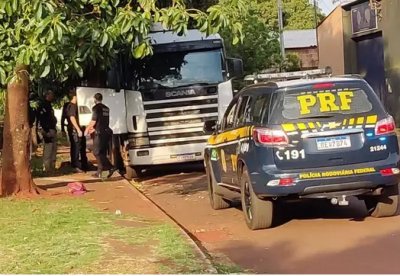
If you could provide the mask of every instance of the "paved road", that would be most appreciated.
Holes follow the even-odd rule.
[[[257,273],[400,273],[400,217],[377,219],[366,217],[365,205],[356,199],[352,199],[349,207],[334,207],[327,203],[321,202],[311,202],[286,206],[284,210],[285,215],[281,224],[273,229],[257,231],[251,231],[246,227],[241,210],[237,208],[215,211],[210,208],[206,190],[206,179],[201,168],[189,167],[181,171],[171,170],[167,174],[150,177],[142,181],[142,186],[146,194],[161,207],[196,236],[210,252],[223,253],[240,266]]]

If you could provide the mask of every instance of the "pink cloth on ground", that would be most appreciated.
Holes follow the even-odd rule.
[[[69,189],[69,192],[74,195],[81,195],[87,192],[87,190],[83,183],[79,182],[72,182],[74,183],[70,183],[67,185]]]

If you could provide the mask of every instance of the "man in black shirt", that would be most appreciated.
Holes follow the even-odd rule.
[[[45,98],[43,102],[39,106],[37,112],[38,117],[38,121],[42,129],[42,132],[44,144],[43,161],[44,169],[46,172],[50,172],[54,171],[56,162],[57,146],[57,134],[56,130],[57,120],[54,114],[54,110],[51,104],[54,99],[54,95],[53,91],[49,90],[45,93]]]
[[[102,104],[103,96],[98,92],[94,97],[95,105],[92,110],[92,119],[87,128],[85,132],[85,135],[94,133],[93,152],[96,158],[98,166],[97,172],[94,176],[98,178],[102,178],[102,173],[105,167],[109,170],[108,178],[112,176],[115,171],[111,163],[107,157],[107,152],[109,148],[112,135],[112,131],[109,126],[110,116],[110,109],[106,105]]]
[[[61,123],[61,131],[64,137],[66,134],[66,129],[65,131],[66,126],[67,126],[65,122],[67,121],[68,124],[68,119],[67,110],[72,98],[76,95],[76,93],[75,88],[71,87],[68,91],[68,96],[70,101],[64,103],[62,110]]]
[[[69,104],[66,110],[66,116],[68,123],[68,135],[70,143],[70,147],[71,165],[75,170],[77,172],[82,172],[87,170],[86,142],[86,138],[83,134],[82,128],[79,123],[77,100],[76,94],[74,91],[70,93],[71,99]]]

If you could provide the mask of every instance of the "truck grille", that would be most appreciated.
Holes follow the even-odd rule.
[[[209,96],[200,96],[196,97],[144,102],[144,106],[146,114],[146,119],[151,146],[167,146],[194,143],[203,143],[208,139],[208,135],[205,135],[203,131],[203,125],[206,120],[218,120],[218,95],[211,95]]]

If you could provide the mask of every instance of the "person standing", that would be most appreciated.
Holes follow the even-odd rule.
[[[107,106],[102,103],[103,98],[102,94],[98,93],[94,96],[95,105],[92,110],[92,119],[85,131],[85,136],[94,133],[93,152],[96,158],[98,166],[97,173],[93,176],[97,178],[102,178],[102,174],[103,170],[108,169],[109,171],[107,178],[110,178],[116,170],[112,165],[108,158],[107,159],[107,154],[112,136],[112,131],[109,126],[110,116],[110,110]]]
[[[51,172],[55,170],[56,159],[57,149],[57,132],[56,130],[57,120],[54,114],[54,110],[52,106],[52,102],[54,101],[54,93],[52,90],[48,90],[44,96],[44,101],[39,105],[37,113],[38,113],[38,121],[42,129],[43,140],[44,142],[43,160],[44,170],[47,172]]]
[[[32,103],[34,99],[34,95],[32,92],[29,96],[28,109],[28,116],[30,131],[30,136],[31,134],[30,141],[30,159],[32,159],[32,155],[35,151],[36,153],[37,146],[37,142],[36,123],[36,110],[37,109],[33,108]]]
[[[79,123],[78,109],[77,102],[77,97],[75,91],[70,91],[70,95],[71,99],[66,111],[66,116],[68,123],[67,127],[70,144],[70,149],[71,165],[74,170],[79,173],[87,170],[88,166],[88,162],[86,154],[86,138],[83,134],[83,130]]]
[[[72,86],[68,91],[68,95],[69,101],[65,103],[64,104],[62,109],[61,124],[61,131],[64,137],[66,136],[66,121],[68,125],[68,119],[67,110],[72,98],[76,95],[75,89]],[[67,128],[68,130],[68,127]]]

